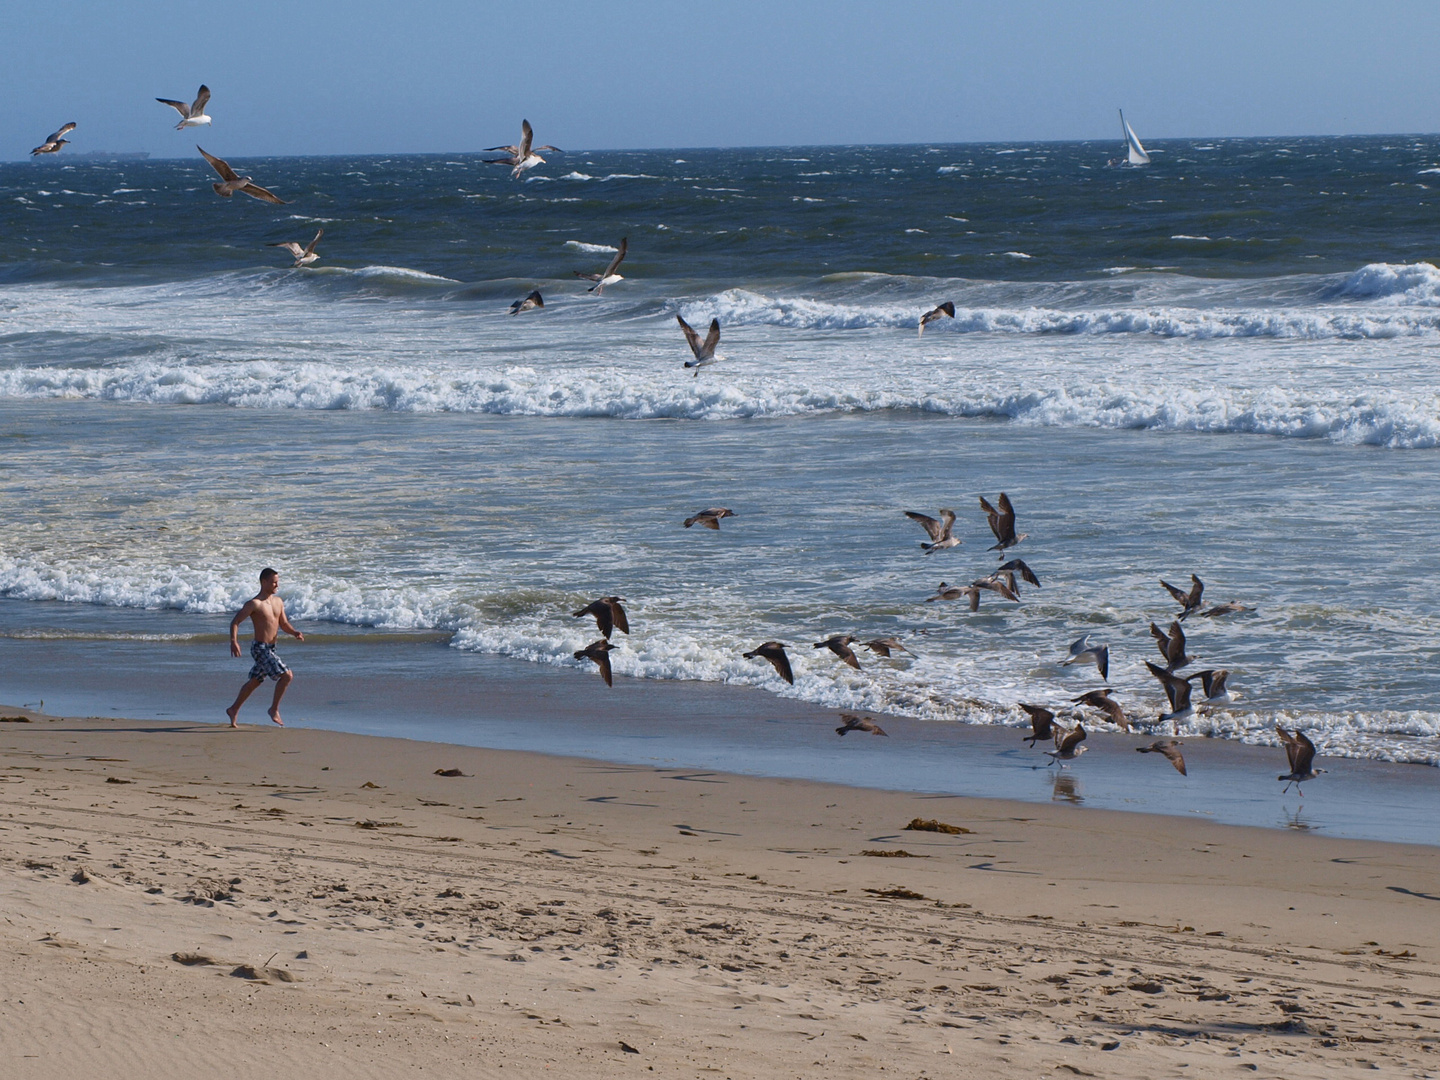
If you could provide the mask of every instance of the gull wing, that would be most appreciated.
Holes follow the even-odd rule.
[[[698,333],[677,313],[676,318],[696,359],[700,359],[702,346]]]
[[[324,231],[323,228],[318,229],[316,235],[304,250],[303,254],[308,255],[313,254],[318,243],[323,235]]]
[[[1175,601],[1183,606],[1189,606],[1189,594],[1160,578],[1160,584],[1168,591]]]
[[[522,137],[518,149],[516,153],[522,160],[529,156],[533,139],[533,131],[532,127],[527,119],[522,119]]]
[[[1000,529],[1000,513],[984,496],[980,496],[979,499],[982,509],[987,515],[991,529],[998,540],[1003,538]]]
[[[1187,607],[1192,609],[1197,608],[1200,604],[1204,588],[1204,584],[1196,575],[1192,574],[1191,577],[1192,587],[1188,597]]]
[[[933,541],[938,543],[944,538],[949,525],[953,523],[954,517],[953,513],[950,514],[948,521],[944,523],[927,515],[916,512],[906,511],[904,515],[920,524],[930,536]]]
[[[197,149],[226,183],[240,179],[227,162],[206,152],[197,143]]]
[[[177,110],[183,119],[189,119],[191,115],[190,106],[182,102],[170,99],[156,98],[157,102],[165,104]]]
[[[559,153],[563,153],[563,150],[554,146],[546,144],[538,147],[532,148],[536,151],[549,151]]]
[[[71,131],[73,131],[77,126],[76,122],[71,122],[64,125],[57,131],[48,137],[47,142],[53,142],[58,140]]]
[[[998,568],[997,572],[1018,572],[1023,580],[1036,587],[1040,587],[1040,582],[1034,571],[1021,559],[1011,559]]]
[[[291,253],[294,258],[299,259],[305,254],[305,249],[302,249],[298,243],[293,241],[269,243],[267,246],[281,247]]]
[[[608,640],[614,628],[614,622],[609,604],[604,600],[596,600],[580,610],[573,613],[573,617],[580,618],[589,615],[595,618],[598,631]]]
[[[1173,743],[1167,745],[1161,746],[1158,751],[1169,760],[1178,772],[1182,775],[1188,775],[1185,763],[1183,756]]]
[[[1297,729],[1294,733],[1294,739],[1297,749],[1292,767],[1296,773],[1303,775],[1311,772],[1313,759],[1316,753],[1316,749],[1311,741],[1305,734]]]
[[[197,95],[193,104],[190,108],[189,116],[196,116],[202,114],[205,106],[210,99],[211,93],[207,85],[202,84],[198,90]]]
[[[1145,666],[1155,678],[1160,681],[1165,690],[1172,711],[1183,707],[1180,702],[1182,693],[1180,686],[1184,687],[1184,696],[1187,701],[1191,684],[1154,664],[1147,661]]]
[[[1019,707],[1029,715],[1032,723],[1033,739],[1052,738],[1054,715],[1053,711],[1043,707],[1019,703]]]
[[[611,662],[609,656],[608,651],[601,651],[590,655],[599,668],[600,674],[608,686],[613,686],[613,676]]]
[[[275,195],[267,189],[251,182],[242,186],[239,190],[256,199],[278,205],[286,205],[286,201]]]
[[[1170,638],[1153,621],[1150,625],[1150,632],[1155,639],[1159,650],[1161,654],[1168,662],[1170,657]]]
[[[1173,660],[1176,664],[1185,657],[1186,640],[1181,623],[1177,620],[1172,622],[1169,631],[1169,653],[1166,660]]]
[[[622,599],[618,597],[606,597],[606,602],[615,627],[628,635],[630,631],[627,615],[622,605]]]
[[[1293,735],[1277,724],[1276,729],[1277,734],[1285,748],[1292,775],[1296,773],[1297,758],[1302,750],[1297,737],[1299,733]]]
[[[628,238],[622,238],[616,254],[608,265],[601,278],[611,276],[616,270],[626,256],[628,249]]]
[[[1003,540],[1014,533],[1015,511],[1006,493],[1001,493],[998,498],[999,516],[999,526],[1005,535],[996,537]]]
[[[1058,751],[1063,754],[1073,751],[1087,736],[1082,724],[1077,723],[1076,727],[1061,735],[1060,730],[1056,731],[1057,747]]]
[[[720,325],[717,317],[712,319],[708,332],[697,358],[704,359],[712,358],[720,339]]]

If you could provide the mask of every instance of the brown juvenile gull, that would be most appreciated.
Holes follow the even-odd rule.
[[[47,137],[41,145],[31,150],[32,156],[54,153],[58,152],[61,147],[71,141],[62,137],[77,127],[76,123],[72,122],[64,125],[58,130]]]
[[[997,569],[996,573],[1009,572],[1018,572],[1023,580],[1037,588],[1041,586],[1039,579],[1033,571],[1024,561],[1017,558],[1007,561]]]
[[[942,581],[938,587],[935,594],[926,598],[926,602],[933,602],[939,600],[953,601],[964,598],[968,600],[969,608],[972,612],[979,610],[981,587],[977,583],[966,587],[951,586]]]
[[[206,152],[197,145],[197,149],[221,177],[224,183],[213,183],[212,187],[221,197],[230,198],[238,190],[256,199],[284,206],[286,202],[264,188],[254,183],[250,177],[237,175],[227,162]]]
[[[1109,688],[1105,688],[1088,692],[1071,700],[1074,704],[1090,706],[1104,713],[1111,721],[1127,733],[1131,728],[1130,722],[1119,703],[1113,700],[1110,695],[1114,692]]]
[[[921,525],[931,538],[931,543],[922,542],[920,546],[928,554],[960,545],[962,541],[953,537],[952,530],[956,515],[952,509],[942,509],[938,520],[927,515],[911,511],[904,512],[907,517]]]
[[[943,317],[954,318],[955,310],[953,302],[947,301],[922,315],[919,321],[919,336],[922,336],[927,325]]]
[[[1180,677],[1147,661],[1145,666],[1164,687],[1171,709],[1169,713],[1162,712],[1158,718],[1161,722],[1173,720],[1177,734],[1179,730],[1179,721],[1193,714],[1192,695],[1193,688],[1189,679]]]
[[[995,592],[1000,595],[1003,599],[1018,603],[1020,598],[1013,588],[1013,575],[1010,575],[1011,581],[1006,581],[1002,575],[992,575],[985,578],[976,580],[971,583],[972,587]]]
[[[1188,676],[1192,680],[1197,678],[1201,680],[1204,699],[1204,704],[1211,705],[1225,704],[1238,700],[1240,695],[1227,687],[1226,683],[1229,673],[1227,669],[1207,669]]]
[[[1023,738],[1027,741],[1032,748],[1038,740],[1049,740],[1053,738],[1053,722],[1056,716],[1053,711],[1043,707],[1019,703],[1019,707],[1029,715],[1032,726],[1032,734]]]
[[[181,120],[176,126],[176,131],[189,127],[211,125],[211,118],[203,112],[211,96],[208,86],[202,84],[193,103],[188,105],[183,102],[170,99],[156,98],[157,101],[172,107],[180,114]]]
[[[539,290],[533,290],[528,296],[521,300],[514,301],[509,308],[512,316],[524,311],[544,308],[544,300]]]
[[[1201,617],[1214,618],[1232,614],[1253,612],[1255,608],[1243,604],[1237,601],[1232,601],[1216,605],[1200,613]]]
[[[894,637],[875,639],[861,644],[865,647],[884,658],[890,658],[893,651],[902,651],[913,657],[915,654]]]
[[[1094,662],[1102,680],[1108,681],[1108,645],[1091,643],[1088,632],[1069,646],[1069,658],[1061,662],[1063,667],[1083,662]]]
[[[1157,647],[1167,663],[1167,670],[1172,672],[1193,662],[1196,657],[1185,654],[1186,640],[1180,624],[1178,620],[1172,622],[1168,634],[1160,629],[1154,622],[1150,623],[1150,630],[1157,643]]]
[[[522,120],[522,137],[519,145],[509,145],[486,148],[485,152],[504,151],[510,156],[496,159],[486,159],[486,163],[500,163],[512,166],[512,179],[517,179],[527,170],[546,161],[536,151],[542,150],[554,152],[563,152],[558,147],[543,145],[532,149],[533,130],[528,120]]]
[[[1088,749],[1081,744],[1086,737],[1086,733],[1081,723],[1077,722],[1075,728],[1067,730],[1056,726],[1054,734],[1056,750],[1044,752],[1052,758],[1052,764],[1073,760]]]
[[[729,508],[710,508],[699,512],[693,516],[684,520],[683,525],[687,529],[698,523],[707,528],[718,531],[720,527],[719,522],[722,518],[736,516]]]
[[[1289,786],[1293,783],[1303,798],[1303,791],[1300,786],[1301,782],[1314,779],[1320,773],[1327,771],[1313,768],[1313,761],[1316,751],[1313,744],[1305,734],[1298,729],[1291,734],[1277,724],[1276,731],[1285,747],[1291,772],[1277,777],[1277,781],[1288,781],[1281,794],[1288,792]]]
[[[606,639],[602,638],[595,641],[584,649],[575,651],[573,655],[576,660],[589,659],[598,666],[600,674],[608,686],[613,686],[611,662],[608,653],[615,647]]]
[[[575,276],[584,279],[596,282],[588,291],[603,296],[603,287],[623,280],[623,276],[616,272],[618,267],[626,256],[628,249],[628,238],[622,238],[616,253],[604,271],[597,274],[574,271]]]
[[[1003,559],[1005,550],[1016,545],[1028,537],[1028,534],[1015,534],[1015,514],[1013,506],[1006,493],[1001,493],[997,499],[998,507],[992,505],[981,495],[979,499],[982,509],[986,512],[991,529],[997,539],[997,543],[987,550],[1000,551]]]
[[[580,610],[573,613],[573,617],[578,618],[590,615],[595,618],[599,632],[608,640],[616,628],[628,635],[630,631],[625,611],[623,607],[624,599],[617,596],[607,596],[596,600]]]
[[[859,717],[853,714],[841,713],[841,718],[844,724],[836,729],[837,734],[843,737],[848,731],[863,731],[879,736],[889,736],[870,716]]]
[[[694,368],[697,379],[700,368],[716,361],[714,353],[720,339],[720,326],[718,318],[713,318],[703,343],[697,333],[678,313],[675,318],[681,327],[694,358],[684,363],[686,369]]]
[[[1158,753],[1167,758],[1181,775],[1188,775],[1184,759],[1178,748],[1182,743],[1175,739],[1162,739],[1154,742],[1150,746],[1136,747],[1136,751],[1142,753]]]
[[[1160,583],[1183,608],[1177,619],[1182,620],[1199,609],[1204,588],[1203,582],[1195,575],[1191,574],[1191,589],[1186,592],[1160,578]]]
[[[290,241],[274,243],[267,245],[286,249],[294,257],[294,268],[307,266],[318,260],[319,257],[315,250],[324,232],[323,228],[320,228],[308,246],[302,247],[298,242]]]
[[[812,646],[817,649],[827,648],[844,662],[859,671],[862,667],[849,644],[856,639],[851,634],[842,636],[834,636],[816,643]]]
[[[793,685],[794,679],[785,644],[774,641],[766,641],[753,650],[742,654],[745,659],[761,658],[770,662],[785,681]]]

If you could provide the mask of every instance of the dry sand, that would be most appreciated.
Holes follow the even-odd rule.
[[[309,1077],[612,1077],[1007,1077],[1328,1076],[1381,1069],[1402,1076],[1440,1075],[1440,850],[1088,809],[857,790],[821,784],[658,769],[307,730],[51,718],[0,707],[33,722],[0,724],[0,1053],[5,1077],[171,1077],[266,1071]],[[963,827],[954,834],[905,830],[917,816]]]

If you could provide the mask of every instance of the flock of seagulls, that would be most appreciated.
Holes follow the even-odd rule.
[[[1229,670],[1207,669],[1188,675],[1178,673],[1197,659],[1190,655],[1182,623],[1191,615],[1215,618],[1254,610],[1235,600],[1202,610],[1204,583],[1192,573],[1188,590],[1159,581],[1180,607],[1167,630],[1152,622],[1149,628],[1164,665],[1146,661],[1146,668],[1161,684],[1170,707],[1156,718],[1175,727],[1199,707],[1222,707],[1239,698],[1227,685]],[[1027,743],[1051,742],[1050,763],[1063,765],[1084,754],[1086,734],[1078,709],[1093,709],[1124,732],[1135,726],[1108,685],[1071,698],[1073,728],[1060,723],[1057,709],[1020,702],[1032,725]],[[1039,589],[1040,579],[1022,559],[1012,558],[987,575],[960,586],[942,582],[926,602],[966,600],[971,612],[978,611],[983,592],[1008,602],[1020,603],[1020,581]],[[594,617],[601,637],[573,654],[576,659],[593,661],[606,684],[613,685],[611,636],[616,630],[629,635],[630,626],[621,596],[604,596],[573,613],[575,618]],[[1287,791],[1325,771],[1314,768],[1315,746],[1301,730],[1288,731],[1277,725],[1276,732],[1287,753],[1289,772],[1278,777]],[[267,203],[286,206],[285,201],[247,175],[240,175],[228,162],[196,146],[221,180],[211,185],[218,196],[231,199],[237,192]],[[978,500],[997,543],[988,548],[1005,561],[1007,552],[1029,538],[1017,532],[1015,507],[1004,492],[993,505],[982,495]],[[533,128],[522,119],[520,143],[487,148],[487,152],[504,151],[507,156],[485,160],[510,167],[513,180],[546,161],[538,151],[564,153],[552,145],[533,146]],[[930,539],[920,545],[927,556],[957,548],[963,542],[954,535],[955,510],[941,508],[938,518],[910,510],[904,514],[923,528]],[[696,372],[715,362],[721,331],[718,318],[712,320],[704,339],[679,315],[675,316],[693,356],[683,366]],[[1110,648],[1087,633],[1072,643],[1060,665],[1093,664],[1102,681],[1109,683]],[[181,116],[176,131],[213,124],[205,110],[212,92],[203,84],[192,103],[157,97]],[[786,644],[771,640],[741,654],[744,659],[765,661],[790,685],[795,679]],[[628,254],[628,238],[622,238],[607,266],[598,273],[575,271],[576,277],[593,282],[589,291],[602,296],[605,288],[624,280],[618,269]],[[858,638],[846,633],[813,643],[855,670],[862,666],[852,646]],[[1162,754],[1181,775],[1188,775],[1179,739],[1164,738],[1136,748],[1137,752]],[[318,261],[317,246],[325,231],[320,228],[308,245],[286,240],[268,245],[288,250],[297,269]],[[736,516],[728,507],[705,508],[682,522],[687,529],[697,524],[719,532],[721,520]],[[876,656],[915,655],[898,638],[886,637],[858,643]],[[872,717],[842,714],[838,735],[858,731],[887,736]],[[64,124],[30,152],[34,156],[58,153],[77,123]],[[918,333],[939,319],[955,317],[954,303],[947,301],[920,315]],[[510,305],[511,315],[545,308],[542,294],[537,290]],[[1201,701],[1196,703],[1194,681],[1201,682]]]
[[[1159,581],[1180,607],[1167,629],[1152,621],[1148,627],[1163,664],[1147,661],[1145,666],[1163,688],[1169,705],[1150,721],[1128,713],[1110,683],[1110,646],[1087,633],[1072,643],[1060,666],[1093,665],[1104,685],[1072,697],[1065,707],[1020,702],[1018,707],[1030,720],[1030,732],[1022,738],[1033,748],[1042,743],[1051,765],[1067,766],[1086,752],[1085,709],[1094,712],[1124,733],[1141,732],[1152,724],[1171,725],[1178,736],[1180,722],[1202,709],[1222,708],[1240,697],[1228,687],[1229,670],[1208,668],[1187,675],[1181,672],[1195,662],[1182,623],[1192,615],[1211,618],[1254,611],[1236,600],[1204,608],[1204,582],[1192,573],[1188,590]],[[992,572],[963,586],[942,583],[926,602],[967,600],[971,612],[979,609],[981,595],[988,592],[1007,602],[1019,603],[1021,587],[1041,588],[1039,574],[1011,552],[1030,535],[1017,531],[1015,506],[1003,491],[992,504],[984,495],[978,501],[996,542],[988,548],[1005,561]],[[612,631],[630,632],[622,597],[606,595],[573,613],[575,618],[593,617],[602,637],[574,653],[576,659],[593,661],[607,685],[614,685],[610,658]],[[862,640],[853,633],[831,635],[811,644],[856,671],[863,670],[857,647],[881,658],[916,655],[896,636]],[[1276,731],[1287,752],[1289,771],[1277,778],[1303,794],[1300,784],[1325,771],[1314,768],[1315,747],[1302,731],[1289,732],[1277,726]],[[954,535],[956,511],[946,508],[936,517],[914,511],[903,512],[931,537],[920,545],[927,556],[958,547],[963,542]],[[769,639],[739,654],[744,660],[765,662],[789,685],[796,681],[788,644]],[[1180,738],[1152,738],[1151,742],[1134,748],[1138,753],[1162,755],[1181,776],[1189,776]],[[857,731],[889,737],[873,717],[842,712],[838,736]],[[682,520],[686,529],[698,524],[719,532],[721,520],[736,516],[729,508],[713,506]],[[692,338],[698,335],[681,321]]]

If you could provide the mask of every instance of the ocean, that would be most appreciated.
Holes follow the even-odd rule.
[[[1204,579],[1207,602],[1241,601],[1253,612],[1184,623],[1199,668],[1228,668],[1238,704],[1183,720],[1181,734],[1276,747],[1275,723],[1304,728],[1325,756],[1440,766],[1440,568],[1435,539],[1440,483],[1440,271],[1435,266],[1440,137],[1170,141],[1147,168],[1109,168],[1110,143],[566,153],[516,180],[478,155],[237,160],[232,163],[290,203],[216,199],[202,159],[7,164],[0,176],[0,490],[8,525],[0,534],[0,657],[37,642],[144,643],[140,656],[205,640],[224,679],[244,677],[217,637],[265,564],[281,569],[290,616],[308,632],[421,638],[460,669],[472,654],[583,674],[587,696],[609,692],[572,653],[597,635],[570,613],[600,594],[625,596],[634,630],[612,654],[617,682],[725,683],[833,710],[870,710],[928,725],[1019,725],[1018,701],[1057,705],[1100,684],[1093,667],[1061,667],[1069,643],[1084,632],[1109,643],[1115,696],[1150,728],[1163,705],[1149,623],[1167,626],[1179,609],[1158,583]],[[1015,550],[1042,579],[1013,602],[926,602],[941,581],[965,584],[998,565],[979,499],[1004,491],[1029,537]],[[810,643],[837,634],[901,637],[917,655],[847,667]],[[904,511],[956,510],[959,548],[926,556]],[[721,361],[694,374],[675,317],[722,324]],[[795,686],[739,654],[770,638],[790,644]],[[625,237],[624,280],[593,296],[572,271],[600,271]],[[298,271],[272,242],[308,240],[323,226],[318,265]],[[680,523],[710,505],[734,510],[718,533]],[[957,311],[916,335],[919,314],[948,299]],[[508,306],[535,287],[547,306],[512,318]],[[445,661],[430,658],[422,682],[444,681]],[[300,679],[286,715],[307,712]],[[305,645],[281,649],[303,674]]]

